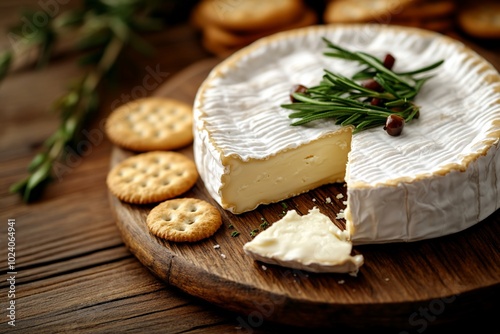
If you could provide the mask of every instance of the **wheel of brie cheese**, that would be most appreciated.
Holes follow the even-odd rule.
[[[461,231],[483,220],[500,207],[500,77],[497,70],[477,54],[459,42],[439,34],[418,29],[379,25],[321,25],[289,31],[266,37],[235,53],[214,68],[199,89],[194,104],[194,156],[201,178],[212,197],[226,210],[238,214],[253,210],[260,205],[278,202],[330,183],[345,182],[347,186],[346,228],[354,244],[412,241],[433,238]],[[325,47],[322,36],[351,51],[363,51],[382,57],[387,53],[393,54],[397,60],[394,71],[409,71],[444,59],[442,66],[432,72],[433,77],[426,82],[414,102],[421,107],[420,117],[407,125],[399,138],[390,136],[381,128],[375,128],[352,134],[352,128],[335,125],[333,121],[316,121],[303,126],[291,126],[290,111],[279,106],[289,102],[290,88],[296,84],[311,86],[318,84],[325,69],[349,76],[360,69],[355,63],[324,56]]]

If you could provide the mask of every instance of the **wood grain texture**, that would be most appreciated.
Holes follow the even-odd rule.
[[[235,333],[271,334],[276,333],[304,333],[303,328],[275,324],[257,314],[245,315],[228,311],[202,299],[194,297],[156,277],[127,250],[110,208],[108,195],[104,182],[108,171],[113,148],[106,138],[66,174],[61,182],[54,181],[39,200],[26,206],[17,195],[8,193],[8,187],[27,174],[26,167],[44,141],[58,125],[58,116],[49,111],[51,103],[64,92],[66,85],[83,72],[75,64],[74,55],[63,52],[45,69],[36,72],[31,66],[21,65],[0,84],[0,281],[0,333],[202,333],[206,334]],[[179,87],[186,72],[181,71],[187,66],[207,57],[209,53],[203,49],[196,33],[189,25],[181,24],[151,37],[157,49],[155,57],[139,60],[139,73],[129,74],[117,87],[102,92],[102,111],[86,130],[99,129],[98,122],[107,115],[113,102],[142,84],[146,65],[170,73],[165,80],[173,84],[160,87],[165,95],[174,92],[180,98],[191,98],[190,88]],[[438,333],[458,331],[493,333],[485,327],[497,328],[498,305],[478,318],[467,310],[462,319],[445,326],[434,326],[441,315],[446,317],[448,308],[434,318],[418,318],[419,322],[410,323],[410,333]],[[16,298],[17,312],[16,327],[7,326],[4,310],[7,306],[6,261],[6,222],[8,218],[16,218],[17,291]],[[39,0],[2,0],[0,4],[0,26],[4,32],[6,27],[16,22],[21,6],[38,7]],[[372,325],[356,330],[351,325],[336,327],[335,333],[373,333],[377,328]],[[487,58],[500,68],[498,43],[488,43]],[[473,265],[472,270],[484,269],[497,278],[499,267],[485,268],[491,260]],[[483,253],[481,249],[468,249],[469,242],[465,242],[464,249],[459,249],[468,259],[473,252],[488,258],[491,254]],[[473,273],[454,273],[451,277],[465,275],[460,280],[463,285],[475,280]],[[390,333],[401,333],[402,327],[392,326],[377,332]],[[475,306],[474,294],[464,294],[464,302]],[[6,35],[0,35],[0,52],[7,44]],[[493,300],[492,289],[487,288],[485,302]],[[193,290],[200,284],[186,272],[186,281],[195,281]],[[328,329],[307,332],[331,334],[334,330]],[[414,253],[425,251],[428,247],[421,246],[413,249]],[[421,282],[419,289],[426,290],[429,284]],[[384,268],[378,268],[377,274],[384,275]],[[268,315],[267,309],[262,309],[261,315]],[[307,318],[298,321],[307,326]],[[496,249],[498,242],[488,246]],[[187,70],[193,74],[195,66]],[[359,319],[353,319],[354,326]]]
[[[303,214],[316,205],[336,223],[335,216],[343,206],[342,201],[335,198],[338,193],[346,195],[343,185],[329,185],[279,203],[260,207],[256,210],[240,215],[234,215],[220,208],[211,198],[200,179],[195,186],[180,197],[195,197],[209,201],[220,209],[224,224],[213,237],[194,244],[171,243],[155,237],[149,233],[145,221],[148,213],[154,205],[142,206],[125,204],[110,194],[110,202],[125,243],[136,257],[160,279],[188,293],[230,310],[246,315],[259,314],[269,320],[295,326],[324,327],[344,326],[365,327],[369,325],[402,328],[412,327],[408,318],[423,308],[447,309],[435,319],[435,325],[458,321],[463,315],[476,316],[490,310],[497,302],[500,290],[499,251],[500,212],[495,213],[484,221],[465,231],[437,239],[408,243],[356,246],[355,251],[363,254],[366,260],[357,277],[341,274],[316,274],[268,265],[264,271],[260,263],[253,261],[241,251],[244,244],[251,240],[250,231],[258,227],[263,218],[269,222],[277,221],[286,210],[294,209]],[[191,103],[199,85],[218,60],[199,62],[159,89],[154,95],[175,97]],[[112,165],[133,154],[115,147],[112,152]],[[192,158],[192,148],[188,147],[179,151]],[[237,237],[230,237],[234,229],[242,233]],[[332,203],[327,203],[326,197],[332,198]]]

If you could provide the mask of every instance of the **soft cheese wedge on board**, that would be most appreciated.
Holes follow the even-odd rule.
[[[194,104],[194,158],[208,192],[223,208],[236,214],[252,210],[261,205],[280,201],[328,183],[345,182],[347,186],[346,224],[354,244],[412,241],[437,237],[461,231],[479,222],[500,208],[500,76],[494,67],[460,42],[439,34],[414,28],[362,25],[322,25],[289,31],[264,38],[237,52],[214,68],[199,89]],[[389,136],[382,128],[374,128],[351,135],[351,130],[337,125],[332,121],[316,121],[304,126],[291,126],[290,111],[280,107],[284,103],[289,103],[289,91],[294,84],[313,86],[318,84],[325,69],[350,77],[361,68],[350,62],[325,56],[322,37],[353,51],[364,51],[381,58],[389,52],[397,59],[394,71],[410,71],[444,59],[444,63],[432,72],[433,77],[426,82],[415,101],[420,107],[420,117],[406,125],[402,135],[398,137]]]
[[[259,234],[252,240],[244,245],[243,250],[253,258],[263,262],[306,271],[326,273],[331,272],[356,274],[365,260],[361,254],[351,256],[352,245],[346,232],[341,230],[325,215],[316,207],[306,215],[300,215],[294,210],[288,211],[284,217]]]

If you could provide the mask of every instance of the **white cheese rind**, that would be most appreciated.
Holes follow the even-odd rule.
[[[498,163],[498,143],[483,156],[474,161],[465,171],[453,170],[445,175],[435,175],[408,182],[401,181],[394,185],[389,185],[373,187],[364,185],[353,185],[347,188],[348,200],[346,214],[347,227],[351,235],[351,239],[354,244],[381,243],[391,241],[414,241],[437,237],[461,231],[483,220],[500,207],[498,202],[500,185],[500,163]],[[358,203],[373,203],[370,209]],[[380,198],[374,202],[373,197]]]
[[[243,250],[253,258],[263,262],[306,271],[326,273],[331,272],[356,274],[364,261],[363,255],[351,255],[352,245],[347,239],[345,235],[327,216],[323,214],[315,207],[306,215],[300,215],[294,210],[288,211],[284,217],[260,233],[252,240],[244,245]]]
[[[401,137],[390,137],[381,129],[369,130],[353,135],[346,177],[348,192],[346,221],[354,243],[372,243],[419,240],[441,236],[460,231],[484,219],[500,207],[500,154],[499,149],[500,127],[500,76],[493,66],[459,42],[437,34],[416,29],[375,25],[338,25],[305,28],[264,38],[230,57],[215,68],[199,89],[195,102],[194,155],[200,174],[211,195],[226,209],[239,214],[239,210],[226,206],[233,199],[225,199],[223,189],[231,179],[230,159],[243,161],[266,160],[287,150],[296,149],[339,130],[332,122],[320,122],[301,127],[290,127],[289,112],[279,105],[288,102],[288,91],[293,84],[312,85],[318,83],[324,68],[349,76],[358,69],[349,62],[323,56],[323,36],[350,49],[365,51],[382,56],[387,52],[393,53],[397,60],[395,70],[410,70],[445,58],[445,63],[434,72],[435,76],[425,84],[416,101],[421,107],[420,118],[407,125]]]

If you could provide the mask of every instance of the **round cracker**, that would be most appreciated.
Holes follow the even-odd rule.
[[[434,31],[442,33],[446,33],[454,28],[455,22],[452,18],[439,18],[438,19],[418,20],[419,19],[413,20],[396,20],[391,22],[391,25],[396,25],[413,27],[417,27],[423,29]]]
[[[167,240],[177,242],[195,242],[212,236],[219,228],[222,224],[222,219],[219,211],[214,206],[207,202],[199,199],[191,198],[183,198],[169,200],[159,204],[151,210],[147,217],[147,225],[152,234]]]
[[[317,23],[317,14],[311,9],[306,9],[301,15],[300,17],[286,25],[266,31],[245,33],[236,33],[232,31],[224,29],[216,25],[206,25],[203,29],[205,42],[210,45],[219,45],[230,49],[234,47],[240,48],[253,42],[263,37],[279,32],[308,26]]]
[[[346,23],[369,22],[387,23],[394,16],[401,13],[405,8],[415,2],[417,0],[339,0],[337,1],[329,1],[326,6],[323,16],[325,23]]]
[[[178,100],[168,98],[154,97],[147,97],[130,102],[122,105],[113,111],[108,118],[106,122],[106,133],[108,137],[114,144],[127,149],[135,151],[174,150],[190,144],[193,140],[192,125],[193,127],[192,106]]]
[[[467,6],[460,10],[458,17],[458,22],[461,28],[467,33],[472,36],[482,38],[500,38],[500,3],[491,1],[489,2],[479,3],[473,6]]]
[[[408,6],[401,11],[401,13],[395,15],[395,18],[400,20],[407,19],[413,19],[430,20],[437,19],[443,17],[449,17],[453,15],[456,9],[456,5],[454,1],[450,0],[436,0],[438,1],[433,1],[417,2]]]
[[[113,167],[108,174],[106,182],[109,189],[116,197],[125,202],[136,204],[143,204],[154,203],[173,198],[182,194],[189,190],[196,182],[198,178],[198,173],[194,162],[181,153],[173,152],[152,151],[152,152],[143,153],[130,157]]]
[[[254,0],[250,1],[246,0],[202,0],[196,8],[197,22],[214,24],[225,29],[236,31],[245,31],[245,32],[271,29],[285,25],[293,21],[296,17],[300,15],[304,8],[304,3],[300,0]]]

